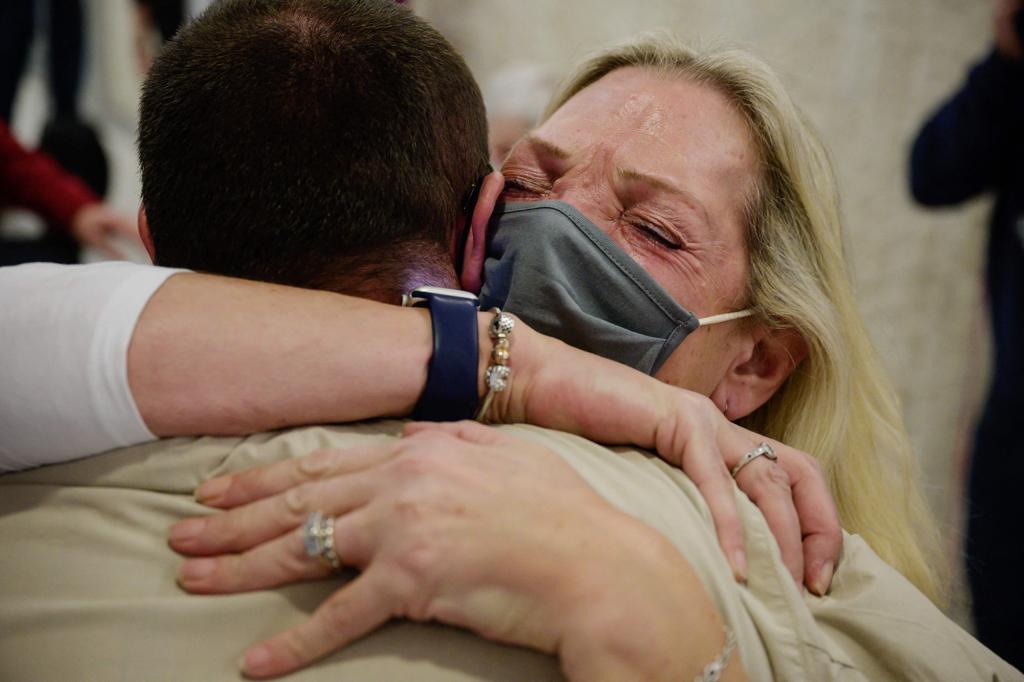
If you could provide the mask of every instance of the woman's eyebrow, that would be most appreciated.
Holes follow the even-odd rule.
[[[687,204],[699,213],[705,224],[711,225],[710,218],[705,206],[695,195],[679,186],[667,178],[643,172],[634,168],[620,168],[615,169],[616,179],[638,182],[660,191],[680,197]]]
[[[573,153],[553,143],[533,135],[529,135],[522,140],[535,150],[543,152],[560,160],[566,160],[570,158]]]

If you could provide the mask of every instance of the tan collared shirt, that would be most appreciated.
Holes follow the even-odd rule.
[[[314,427],[240,438],[173,439],[114,451],[83,460],[0,477],[0,680],[236,680],[236,658],[250,645],[306,618],[339,583],[329,580],[240,595],[196,596],[183,593],[173,581],[181,559],[166,546],[166,530],[175,520],[208,511],[192,499],[193,488],[210,477],[305,454],[320,447],[346,447],[397,436],[402,422],[380,421],[344,427]],[[749,582],[737,585],[718,546],[706,505],[687,476],[644,452],[626,448],[609,449],[570,435],[527,426],[507,426],[510,433],[542,443],[557,452],[609,501],[665,534],[687,558],[738,638],[738,649],[751,680],[1024,680],[1023,676],[950,621],[900,575],[881,561],[859,537],[847,535],[830,594],[820,599],[796,588],[760,513],[739,491],[736,496],[746,531]],[[395,622],[287,679],[302,680],[561,680],[557,659],[524,649],[492,643],[461,630],[440,625]]]

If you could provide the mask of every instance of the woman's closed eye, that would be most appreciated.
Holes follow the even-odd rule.
[[[506,196],[536,198],[542,196],[548,192],[550,188],[541,187],[538,183],[519,178],[510,177],[506,177],[503,192]]]
[[[681,239],[673,232],[645,221],[637,220],[633,220],[629,223],[637,228],[644,238],[657,245],[672,250],[678,250],[683,249],[685,245]]]

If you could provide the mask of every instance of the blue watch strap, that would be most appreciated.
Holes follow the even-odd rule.
[[[411,296],[424,300],[430,311],[433,330],[433,352],[429,365],[426,385],[412,413],[413,419],[429,421],[451,421],[473,418],[479,399],[478,389],[479,354],[478,343],[478,302],[476,297],[464,292],[425,287],[413,291]]]

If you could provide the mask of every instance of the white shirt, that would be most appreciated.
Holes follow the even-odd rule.
[[[71,460],[110,449],[156,439],[140,417],[127,381],[127,351],[136,323],[151,295],[177,270],[120,262],[73,266],[39,263],[0,268],[0,473]]]

